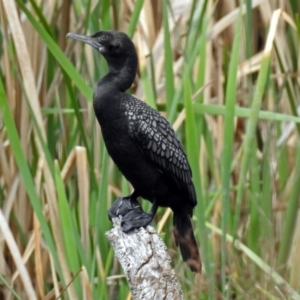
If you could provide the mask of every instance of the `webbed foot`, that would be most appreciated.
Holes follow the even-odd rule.
[[[141,209],[141,207],[139,203],[135,198],[131,198],[130,196],[125,196],[127,197],[120,197],[116,200],[108,211],[109,220],[111,221],[113,218],[121,216],[124,217],[129,211],[133,210],[133,211]]]
[[[119,197],[108,211],[109,219],[111,220],[116,217],[122,216],[122,220],[121,225],[123,232],[128,232],[136,228],[144,227],[150,224],[157,210],[156,204],[154,203],[152,208],[149,214],[144,212],[140,204],[135,197],[128,196],[126,197]]]

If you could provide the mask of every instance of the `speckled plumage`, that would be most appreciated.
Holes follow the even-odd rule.
[[[122,173],[135,189],[132,195],[119,198],[114,206],[110,211],[110,217],[121,214],[123,230],[127,231],[137,227],[145,226],[151,222],[159,206],[170,207],[174,212],[175,242],[180,248],[183,258],[193,271],[201,272],[201,261],[190,219],[197,202],[195,190],[192,180],[192,173],[183,147],[168,121],[155,110],[143,102],[125,92],[131,85],[136,74],[137,62],[137,55],[133,44],[126,34],[115,31],[101,31],[89,37],[71,34],[69,36],[89,44],[103,55],[108,64],[109,72],[96,85],[94,89],[94,108],[96,116],[101,128],[105,144],[109,154]],[[151,211],[148,215],[142,211],[136,200],[139,195],[153,203]]]
[[[183,147],[172,127],[167,120],[156,111],[143,102],[132,96],[129,97],[121,104],[125,106],[125,114],[128,120],[128,126],[130,135],[134,140],[145,156],[149,159],[163,172],[167,172],[171,174],[178,185],[180,185],[183,190],[187,189],[189,193],[189,198],[194,205],[197,203],[195,191],[192,182],[192,173]]]

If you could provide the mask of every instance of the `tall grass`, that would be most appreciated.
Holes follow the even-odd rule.
[[[198,200],[193,219],[193,223],[204,264],[202,275],[193,275],[182,261],[172,235],[172,215],[169,210],[160,208],[153,223],[162,234],[187,299],[300,299],[300,233],[299,228],[300,120],[298,116],[300,95],[299,65],[300,7],[297,0],[277,1],[244,1],[238,6],[227,0],[217,1],[39,1],[3,0],[0,4],[0,109],[1,113],[0,128],[0,299],[130,299],[128,284],[103,234],[112,227],[107,217],[107,210],[117,196],[128,194],[131,188],[109,158],[91,105],[93,84],[108,71],[105,60],[89,47],[64,38],[68,31],[87,34],[100,30],[115,29],[127,32],[133,38],[139,57],[138,74],[130,92],[159,110],[172,123],[185,147],[191,164]]]

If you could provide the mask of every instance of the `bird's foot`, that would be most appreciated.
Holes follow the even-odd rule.
[[[133,210],[136,210],[140,208],[140,205],[136,198],[132,198],[130,194],[129,196],[123,197],[118,197],[117,200],[116,200],[108,211],[109,220],[111,220],[116,217],[122,216],[123,218],[129,211]]]
[[[122,220],[121,225],[123,232],[128,232],[136,228],[144,227],[150,224],[153,218],[153,214],[148,214],[144,212],[140,204],[135,197],[128,196],[124,197],[119,197],[108,211],[109,219],[111,220],[117,217],[122,216]]]

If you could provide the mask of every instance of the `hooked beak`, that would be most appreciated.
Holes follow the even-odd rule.
[[[75,39],[76,40],[83,42],[91,46],[97,50],[101,47],[101,45],[95,41],[92,37],[78,34],[73,33],[69,32],[66,37]]]

